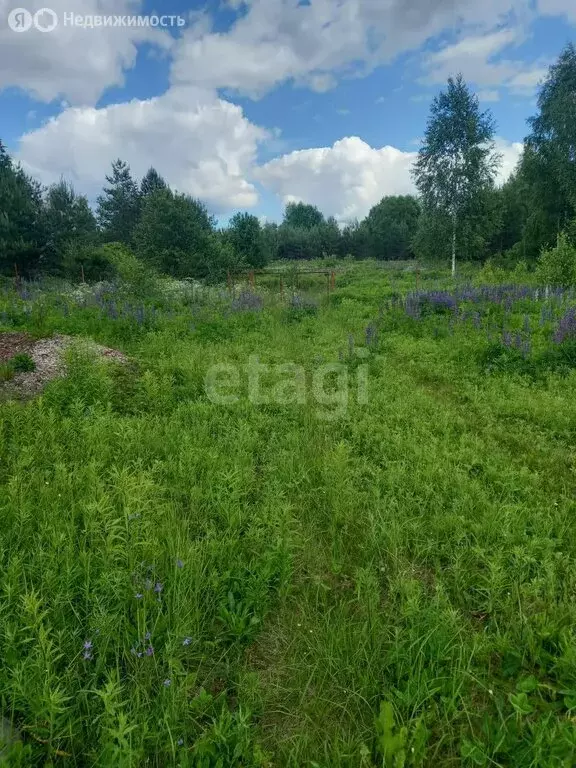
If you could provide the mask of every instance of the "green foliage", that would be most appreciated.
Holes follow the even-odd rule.
[[[106,177],[109,186],[104,189],[103,194],[98,199],[98,221],[105,242],[118,242],[128,246],[132,243],[134,229],[139,219],[140,205],[140,196],[138,188],[131,175],[129,166],[119,158],[112,165],[112,174]]]
[[[236,213],[230,221],[227,232],[228,239],[238,262],[257,268],[265,267],[266,261],[266,252],[262,229],[259,219],[255,216],[247,213]]]
[[[43,212],[46,243],[41,261],[42,272],[50,274],[79,276],[79,267],[83,260],[81,256],[74,258],[73,254],[85,254],[96,247],[98,234],[96,220],[85,197],[76,195],[72,186],[63,181],[48,188]]]
[[[550,68],[548,75],[539,92],[538,101],[539,114],[530,120],[531,132],[527,139],[529,150],[533,153],[540,165],[542,171],[547,172],[547,184],[557,184],[564,196],[565,204],[571,208],[568,216],[572,215],[576,207],[576,170],[574,160],[574,147],[576,143],[576,104],[574,98],[576,87],[576,47],[571,42],[563,50],[558,60]],[[565,218],[560,225],[565,226]]]
[[[20,353],[16,355],[9,361],[15,372],[28,372],[36,370],[36,365],[33,359],[28,354],[24,353]]]
[[[0,382],[4,382],[12,380],[17,373],[29,372],[36,370],[36,365],[33,359],[27,353],[19,353],[10,359],[5,363],[0,363]]]
[[[28,403],[0,402],[0,678],[2,713],[16,739],[8,748],[12,764],[243,766],[290,765],[329,768],[447,765],[575,765],[576,690],[573,587],[576,559],[573,525],[573,439],[576,344],[551,342],[559,318],[574,302],[568,297],[517,298],[512,304],[461,300],[460,312],[478,311],[489,328],[533,329],[529,351],[486,340],[486,328],[427,307],[417,321],[396,305],[416,288],[416,273],[377,262],[340,260],[336,290],[328,299],[322,278],[305,289],[316,310],[287,323],[291,298],[265,288],[260,312],[236,313],[219,286],[143,299],[116,281],[104,298],[116,304],[113,318],[95,300],[91,287],[6,285],[0,293],[2,328],[72,334],[120,348],[134,361],[125,366],[98,359],[88,346],[74,344],[67,358],[68,373]],[[308,391],[303,405],[249,401],[248,359],[257,353],[262,365],[294,363],[303,367]],[[349,378],[347,405],[337,419],[323,419],[311,382],[324,364],[341,365]],[[224,361],[239,368],[238,401],[223,406],[207,395],[206,373]],[[420,291],[443,291],[454,285],[447,270],[423,268],[418,277]],[[368,403],[357,402],[357,383],[368,365]],[[263,395],[279,384],[272,369],[261,378]],[[147,316],[140,324],[121,315],[143,305]],[[479,282],[477,268],[470,266],[461,286]],[[378,343],[367,344],[367,327],[378,330]],[[335,383],[328,375],[323,395],[331,397]]]
[[[323,214],[314,206],[300,202],[299,203],[291,202],[286,206],[283,223],[286,228],[297,230],[312,230],[321,226],[324,222]]]
[[[369,250],[374,258],[390,260],[405,260],[413,258],[412,243],[420,215],[420,207],[418,201],[413,196],[393,196],[383,198],[376,206],[371,209],[363,224],[366,229],[369,245]]]
[[[556,246],[543,251],[538,261],[537,268],[537,276],[542,285],[568,287],[576,285],[576,247],[573,246],[566,235],[563,233],[558,236],[558,241]]]
[[[162,176],[157,172],[155,168],[151,167],[141,181],[140,190],[140,195],[142,199],[155,192],[167,189],[168,185]]]
[[[455,270],[455,246],[461,248],[468,238],[462,236],[461,226],[466,222],[471,230],[474,221],[483,220],[481,208],[486,204],[485,191],[491,188],[500,160],[494,149],[494,122],[490,113],[480,111],[478,98],[470,92],[461,75],[455,79],[449,77],[447,89],[439,94],[432,102],[429,119],[413,173],[416,185],[421,195],[424,208],[429,217],[438,215],[451,220],[451,233],[454,240],[452,272]]]
[[[14,264],[20,274],[26,276],[34,273],[38,266],[42,250],[43,235],[42,226],[42,199],[40,186],[23,172],[21,167],[13,163],[0,140],[0,273],[14,275]]]
[[[213,220],[202,203],[188,196],[176,193],[169,189],[161,189],[147,195],[143,202],[141,217],[134,233],[135,250],[139,258],[158,271],[176,277],[191,277],[204,278],[222,275],[224,266],[234,259],[228,252],[223,251],[222,244],[216,237]]]
[[[130,250],[120,243],[110,243],[101,247],[101,258],[114,268],[115,273],[120,279],[127,292],[140,299],[153,297],[158,293],[157,273],[145,262],[137,258]]]

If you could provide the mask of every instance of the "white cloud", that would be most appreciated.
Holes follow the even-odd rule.
[[[300,201],[316,205],[327,215],[333,215],[340,221],[347,221],[355,218],[362,219],[381,198],[387,195],[414,194],[415,189],[410,172],[417,152],[406,152],[390,146],[373,148],[358,137],[346,137],[329,147],[311,149],[292,152],[269,162],[255,172],[255,176],[263,185],[279,195],[283,202]],[[496,149],[502,156],[502,164],[496,182],[502,184],[515,168],[522,150],[522,144],[510,142],[500,137],[496,139]]]
[[[531,62],[502,58],[503,50],[523,42],[524,36],[520,28],[506,28],[483,35],[465,37],[455,44],[448,45],[436,52],[429,54],[424,61],[424,67],[427,73],[420,81],[427,84],[444,84],[449,77],[461,72],[466,81],[481,87],[484,100],[495,100],[496,88],[507,89],[512,93],[528,96],[532,94],[539,81],[546,75],[547,69],[543,62]],[[493,98],[486,99],[488,93]]]
[[[60,17],[58,27],[52,32],[41,32],[33,28],[28,31],[18,33],[11,30],[5,22],[8,14],[18,3],[13,0],[0,0],[0,90],[9,86],[21,87],[40,101],[48,102],[63,96],[74,105],[94,104],[108,86],[124,84],[124,71],[134,66],[137,54],[137,44],[146,41],[154,43],[165,49],[171,45],[172,38],[166,31],[150,28],[127,27],[85,28],[64,25],[64,13],[86,16],[91,15],[133,15],[139,12],[141,4],[140,0],[52,0],[28,0],[22,4],[32,13],[47,5]]]
[[[415,158],[415,153],[402,151],[390,146],[374,149],[358,137],[345,137],[330,147],[296,151],[271,161],[257,170],[254,175],[265,186],[279,195],[284,203],[292,201],[302,201],[316,205],[327,215],[333,215],[341,221],[365,217],[368,212],[384,195],[413,193],[414,189],[409,170]]]
[[[205,200],[215,212],[254,206],[258,200],[257,192],[248,177],[256,158],[258,143],[267,138],[267,132],[247,121],[240,107],[218,98],[214,93],[191,87],[172,88],[163,96],[144,101],[136,100],[99,109],[86,107],[67,109],[38,130],[25,134],[20,141],[19,158],[27,170],[46,184],[57,181],[61,174],[70,179],[78,189],[94,199],[104,185],[103,175],[118,156],[129,163],[135,176],[140,178],[152,164],[174,188]]]
[[[259,96],[280,83],[289,80],[321,92],[333,86],[338,75],[365,72],[405,51],[417,49],[430,38],[449,28],[490,30],[513,15],[522,18],[531,6],[531,0],[460,0],[456,7],[454,0],[315,0],[303,5],[297,0],[251,0],[245,13],[225,32],[213,32],[205,26],[205,22],[186,31],[175,47],[172,80],[178,83],[191,83],[213,88],[230,88],[252,96]]]
[[[495,141],[496,147],[496,151],[502,156],[502,163],[499,170],[496,182],[499,184],[503,184],[515,170],[523,150],[523,142],[511,142],[501,137],[497,137]]]
[[[495,102],[499,101],[500,97],[499,91],[495,90],[485,89],[487,90],[482,90],[477,93],[479,100],[485,102]]]
[[[576,22],[576,5],[573,0],[538,0],[538,11],[544,15],[554,15],[565,16],[571,21]]]

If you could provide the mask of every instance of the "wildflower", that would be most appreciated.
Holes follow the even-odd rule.
[[[184,564],[182,560],[177,558],[176,565],[178,569],[182,569],[184,566]]]
[[[149,658],[150,657],[154,654],[154,649],[151,645],[146,648],[146,654]]]
[[[163,585],[161,582],[157,582],[155,585],[154,590],[155,593],[160,594],[163,590]]]
[[[184,742],[184,741],[181,737],[179,740],[178,738],[177,745],[179,746],[183,746]]]
[[[146,579],[144,586],[147,591],[151,590],[153,586],[153,582],[149,579]]]
[[[166,679],[163,684],[165,688],[166,687],[167,688],[171,686],[171,681],[170,679]]]
[[[188,646],[192,643],[192,638],[188,637],[187,637],[183,639],[182,645],[187,647]]]
[[[88,651],[92,649],[93,645],[92,641],[90,640],[88,640],[83,643],[84,650]]]
[[[151,639],[151,633],[148,631],[145,635],[145,640],[148,641]]]
[[[86,650],[83,655],[83,659],[87,661],[90,660],[92,660],[93,656],[92,653],[88,650]]]
[[[143,594],[141,593],[136,593],[135,596],[136,599],[139,600],[143,598]]]

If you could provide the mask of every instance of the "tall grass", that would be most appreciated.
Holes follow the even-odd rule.
[[[52,382],[37,400],[0,404],[0,698],[3,716],[13,727],[3,756],[9,765],[258,767],[269,766],[567,766],[575,764],[576,670],[576,555],[573,433],[576,415],[574,370],[547,366],[538,356],[538,377],[515,364],[488,366],[486,328],[432,313],[415,320],[390,302],[415,290],[415,274],[348,264],[330,298],[323,283],[307,286],[319,310],[296,315],[271,285],[246,311],[234,311],[232,297],[147,303],[143,315],[63,298],[54,287],[31,299],[6,292],[0,299],[1,330],[25,329],[35,334],[70,333],[120,347],[134,361],[125,367],[91,361],[79,351],[70,357],[67,378]],[[296,362],[310,376],[321,362],[346,360],[365,345],[368,325],[379,326],[367,352],[370,376],[368,405],[351,398],[341,419],[322,420],[311,397],[304,406],[254,405],[244,396],[230,406],[215,405],[206,396],[203,379],[211,363],[230,362],[243,367],[252,354],[269,363]],[[508,323],[532,319],[534,355],[551,347],[554,322],[537,300],[521,298],[509,310]],[[453,288],[450,279],[436,272],[418,275],[420,289]],[[480,305],[482,316],[502,318],[500,308]]]

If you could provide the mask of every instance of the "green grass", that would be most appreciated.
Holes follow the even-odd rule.
[[[31,302],[0,293],[0,330],[26,329],[32,334],[71,333],[120,348],[135,361],[125,368],[87,358],[80,348],[71,355],[68,378],[52,382],[35,401],[0,403],[0,713],[15,725],[22,739],[4,753],[9,765],[254,767],[571,766],[576,763],[576,568],[574,427],[576,422],[575,372],[544,365],[551,326],[539,327],[540,304],[525,300],[514,306],[510,321],[520,326],[528,313],[535,329],[532,372],[514,364],[487,367],[488,342],[484,332],[465,322],[450,332],[447,318],[431,316],[417,322],[384,304],[415,287],[415,273],[345,263],[330,299],[321,275],[304,288],[319,305],[318,312],[293,314],[270,284],[262,312],[228,312],[226,297],[210,296],[189,305],[156,301],[157,316],[143,324],[104,315],[97,306],[68,305],[54,290]],[[225,407],[209,401],[203,382],[210,366],[222,362],[245,367],[254,355],[267,364],[297,363],[307,374],[306,405],[252,404],[247,397],[246,372],[240,373],[239,401]],[[310,381],[320,365],[341,361],[347,368],[351,387],[347,409],[339,418],[311,397]],[[354,385],[360,366],[368,368],[369,402],[358,404]],[[438,269],[419,275],[421,287],[450,286],[450,279]],[[371,321],[379,325],[378,341],[365,349],[364,332]]]

